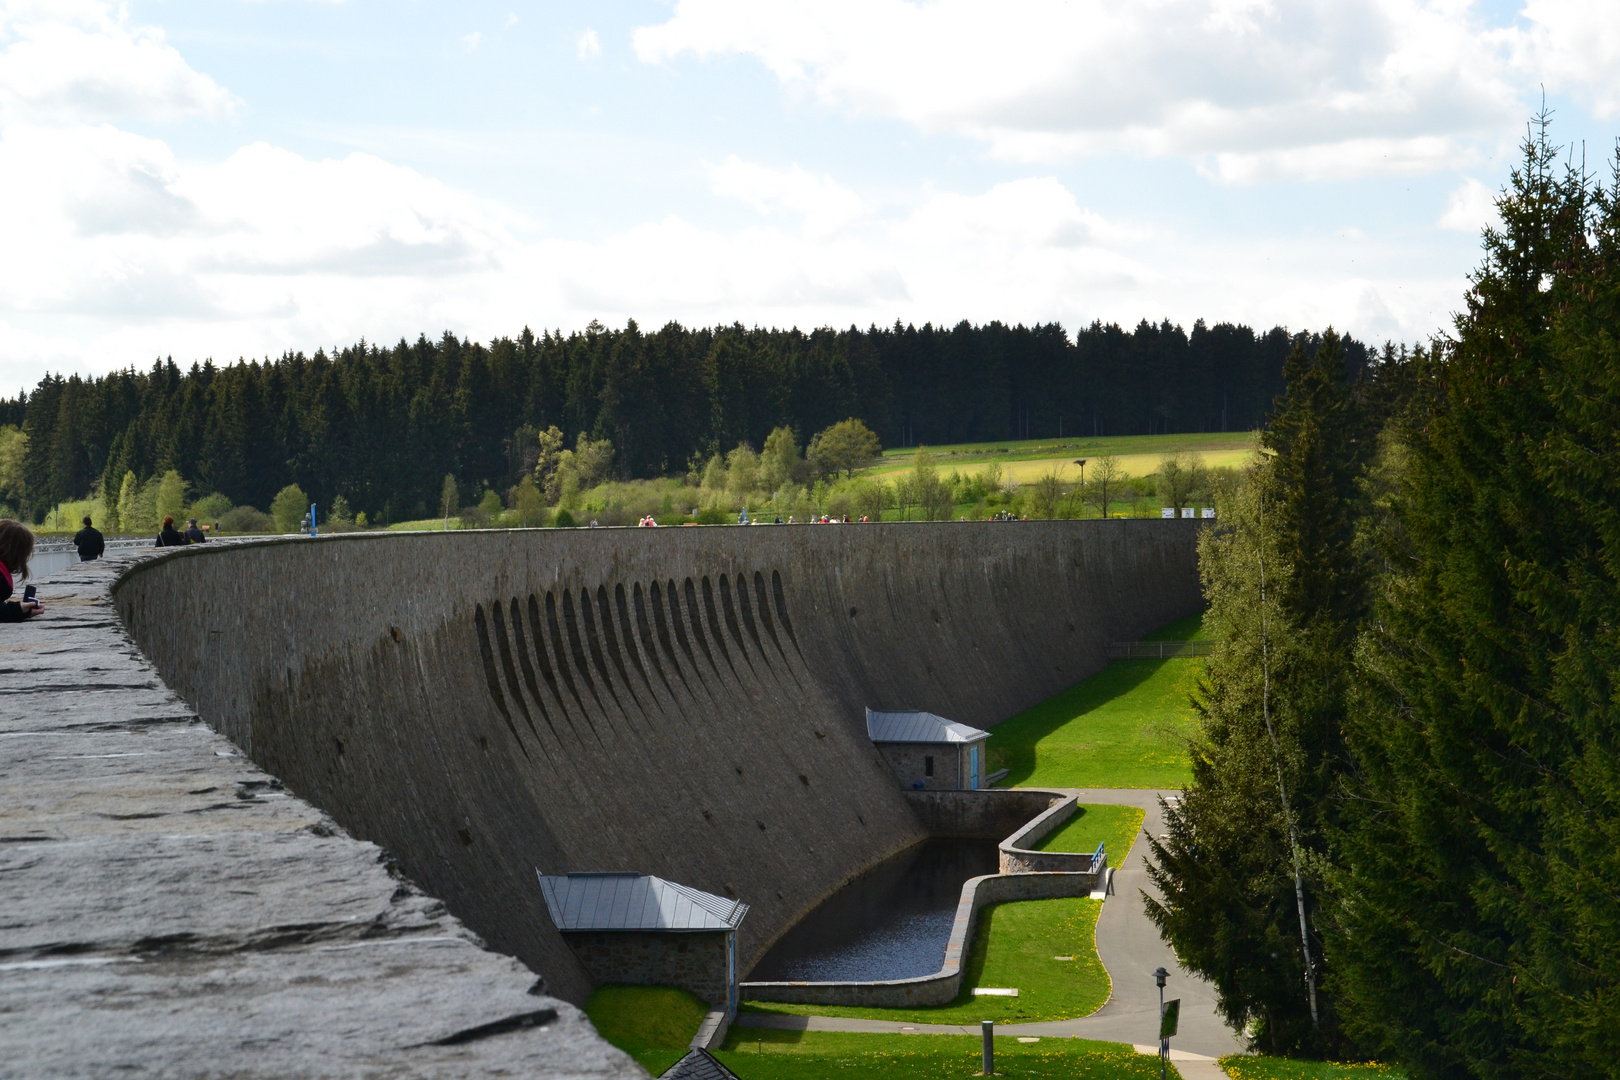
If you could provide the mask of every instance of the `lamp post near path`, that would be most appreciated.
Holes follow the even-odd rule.
[[[1164,999],[1164,991],[1169,973],[1161,966],[1155,970],[1154,975],[1159,991],[1160,1015],[1159,1040],[1159,1054],[1161,1061],[1161,1080],[1166,1080],[1166,1075],[1169,1045],[1169,1039],[1177,1033],[1179,1017],[1179,998],[1166,1003]]]

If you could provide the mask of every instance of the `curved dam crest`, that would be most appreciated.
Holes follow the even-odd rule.
[[[592,982],[549,919],[534,873],[631,869],[746,901],[752,908],[738,935],[740,975],[809,908],[865,869],[926,834],[865,732],[864,707],[922,709],[987,728],[1101,668],[1108,642],[1137,637],[1199,608],[1195,525],[1177,520],[1135,520],[361,534],[189,549],[133,566],[114,586],[115,606],[132,636],[169,685],[259,764],[357,836],[383,845],[407,873],[496,949],[519,957],[561,998],[583,1003]]]

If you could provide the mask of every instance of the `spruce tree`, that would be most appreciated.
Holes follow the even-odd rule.
[[[1284,367],[1288,385],[1262,442],[1269,455],[1249,471],[1246,484],[1220,499],[1221,525],[1200,541],[1200,567],[1210,605],[1205,621],[1220,642],[1200,685],[1201,733],[1193,748],[1193,783],[1166,812],[1167,838],[1150,842],[1154,859],[1149,871],[1163,896],[1147,909],[1185,964],[1214,983],[1224,1017],[1266,1052],[1330,1054],[1342,1049],[1334,1007],[1323,986],[1320,871],[1345,758],[1342,737],[1350,651],[1367,603],[1366,576],[1355,545],[1359,477],[1369,455],[1377,417],[1359,388],[1347,382],[1339,337],[1330,331],[1312,355],[1297,345]]]
[[[1620,718],[1614,677],[1620,656],[1620,446],[1620,354],[1614,343],[1620,320],[1620,230],[1613,192],[1594,191],[1580,169],[1560,166],[1543,114],[1523,146],[1524,159],[1498,203],[1503,227],[1489,231],[1453,344],[1438,364],[1435,400],[1408,425],[1396,483],[1377,533],[1386,568],[1373,621],[1358,649],[1361,684],[1346,734],[1357,764],[1336,846],[1334,917],[1329,936],[1334,988],[1347,1025],[1370,1049],[1399,1059],[1413,1078],[1620,1076],[1612,1003],[1620,996]]]

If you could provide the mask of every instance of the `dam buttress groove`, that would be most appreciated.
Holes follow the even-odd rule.
[[[490,701],[503,718],[517,748],[527,759],[533,743],[547,758],[567,753],[557,721],[577,739],[581,728],[602,739],[576,686],[584,684],[597,715],[620,718],[630,735],[638,724],[699,723],[722,705],[708,687],[737,688],[752,701],[772,701],[803,690],[810,678],[795,644],[791,660],[776,632],[776,621],[790,626],[779,571],[771,570],[776,614],[772,616],[762,572],[755,570],[751,586],[746,574],[718,577],[725,631],[716,616],[710,577],[701,577],[704,617],[693,618],[695,609],[676,600],[683,588],[689,598],[698,593],[690,576],[681,585],[633,582],[637,616],[632,622],[624,582],[614,582],[612,603],[605,583],[579,589],[578,607],[590,663],[581,650],[572,591],[563,591],[564,633],[558,631],[556,590],[518,597],[475,603],[473,623]],[[679,640],[698,639],[705,662],[702,667],[688,645],[685,664],[664,633],[657,644],[645,618],[649,601],[659,625],[676,625]],[[725,665],[716,664],[707,644],[712,635]],[[562,692],[551,664],[554,657],[569,692]],[[665,671],[673,671],[684,692],[677,694]],[[691,693],[693,683],[706,689],[701,699]],[[643,654],[659,676],[655,686]],[[527,742],[515,721],[520,720],[530,735]],[[542,691],[535,671],[541,671],[547,689]],[[760,620],[748,599],[752,588]]]
[[[738,935],[741,973],[802,915],[845,882],[926,834],[866,735],[863,709],[922,709],[985,728],[1100,669],[1108,642],[1134,638],[1200,607],[1194,522],[1139,520],[358,534],[190,549],[135,565],[115,585],[115,606],[132,635],[172,688],[256,761],[355,835],[384,846],[407,874],[498,949],[523,959],[559,997],[582,1003],[591,981],[550,920],[533,875],[589,870],[637,871],[746,901],[752,908]]]

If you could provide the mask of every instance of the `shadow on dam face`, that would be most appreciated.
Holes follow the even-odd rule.
[[[547,979],[551,993],[582,1003],[592,984],[549,918],[534,872],[631,871],[656,875],[751,904],[739,936],[739,970],[747,971],[798,918],[854,876],[925,835],[864,730],[864,707],[923,709],[986,728],[1101,668],[1108,642],[1136,637],[1199,608],[1195,522],[1139,520],[357,534],[185,549],[135,566],[115,586],[115,604],[129,631],[172,688],[256,761],[357,836],[381,844],[407,873],[497,949],[515,955]]]

